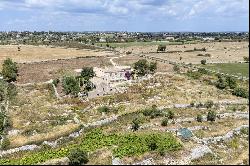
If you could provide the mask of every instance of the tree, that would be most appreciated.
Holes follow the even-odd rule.
[[[204,65],[206,64],[206,60],[204,58],[202,61],[201,59],[201,64]]]
[[[196,119],[198,122],[202,122],[202,118],[203,119],[201,114],[198,114],[196,118]]]
[[[16,81],[17,75],[18,70],[16,62],[14,62],[9,58],[5,60],[4,61],[2,67],[2,74],[4,79],[8,82]]]
[[[136,62],[135,61],[134,68],[135,69],[137,74],[141,76],[145,76],[143,75],[147,74],[148,70],[148,64],[147,60],[143,59],[140,60]]]
[[[89,80],[89,79],[94,77],[95,76],[95,72],[93,71],[93,67],[83,67],[81,73],[81,75],[84,79]]]
[[[157,62],[150,62],[149,67],[149,71],[153,73],[154,73],[157,68]]]
[[[80,92],[80,87],[78,83],[78,82],[75,77],[71,76],[64,76],[62,82],[64,92],[68,95],[69,94],[71,94],[75,96]]]
[[[237,87],[236,79],[232,78],[234,77],[228,76],[226,77],[226,81],[227,85],[231,88],[229,89],[233,89]]]
[[[70,163],[68,164],[73,165],[79,165],[86,164],[89,160],[88,161],[88,156],[86,152],[81,150],[78,148],[71,150],[68,156],[68,157],[70,161]]]
[[[216,113],[217,112],[213,111],[210,110],[207,115],[207,121],[215,121],[216,117]]]

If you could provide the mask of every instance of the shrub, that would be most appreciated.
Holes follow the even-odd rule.
[[[166,49],[166,45],[159,45],[157,49],[157,53],[159,51],[165,51]]]
[[[204,68],[200,68],[199,67],[198,72],[202,74],[207,74],[208,73],[206,69]]]
[[[168,118],[164,118],[161,123],[162,126],[167,126],[168,124]]]
[[[86,152],[81,150],[78,148],[74,149],[72,149],[69,154],[68,157],[70,161],[70,163],[68,164],[73,165],[79,165],[86,164],[89,160],[88,161],[88,156]]]
[[[245,56],[243,57],[244,61],[249,62],[249,57],[247,56]]]
[[[194,107],[195,105],[194,101],[193,100],[190,104],[191,107]]]
[[[158,147],[157,143],[157,139],[155,135],[153,134],[154,135],[150,135],[147,139],[146,137],[146,141],[148,145],[150,151],[153,151],[157,149]]]
[[[209,100],[210,101],[205,102],[204,106],[207,108],[212,108],[214,104],[213,101]]]
[[[149,65],[149,71],[153,73],[153,71],[154,73],[157,68],[157,62],[150,62]]]
[[[210,110],[207,115],[207,121],[215,121],[216,117],[216,113],[217,112],[213,111]]]
[[[57,86],[60,81],[57,77],[56,79],[54,79],[52,83],[56,86]]]
[[[232,94],[238,96],[239,97],[248,98],[249,97],[249,93],[248,90],[240,87],[238,87],[234,89]]]
[[[175,64],[173,68],[174,71],[178,73],[179,71],[180,73],[180,67],[179,66]]]
[[[198,114],[196,118],[196,119],[198,122],[202,122],[202,118],[203,119],[201,114]]]
[[[150,116],[150,118],[154,118],[157,117],[162,116],[162,114],[161,110],[157,109],[157,107],[158,106],[154,105],[150,108],[147,108],[142,111],[143,115],[146,116]]]
[[[18,91],[17,93],[17,89],[15,85],[11,83],[10,82],[7,86],[7,96],[9,100],[13,100],[17,95]]]
[[[17,70],[17,66],[16,62],[14,62],[9,58],[5,60],[4,61],[2,67],[2,74],[4,79],[8,82],[16,81],[18,69]]]
[[[167,114],[167,116],[169,119],[173,119],[174,117],[174,112],[170,110],[169,110]]]
[[[187,77],[188,76],[194,79],[199,79],[200,78],[202,74],[199,72],[194,72],[189,70],[187,73]]]
[[[10,144],[10,142],[8,138],[4,137],[2,141],[1,148],[1,149],[6,150]]]
[[[110,108],[106,106],[103,106],[96,109],[100,112],[105,112],[106,113],[110,111]]]
[[[204,58],[202,61],[201,59],[201,64],[204,65],[206,64],[206,60]]]
[[[248,128],[241,128],[240,131],[241,135],[242,134],[248,135],[249,133]]]
[[[227,76],[226,79],[226,81],[227,85],[231,88],[229,89],[233,89],[237,87],[236,79],[230,76]]]
[[[139,129],[140,125],[139,126],[139,121],[136,117],[132,122],[132,129],[133,131],[137,131]]]
[[[215,84],[217,88],[221,89],[225,89],[227,85],[226,84],[225,80],[221,77],[219,77],[219,78]]]

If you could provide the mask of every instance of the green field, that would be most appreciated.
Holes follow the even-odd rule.
[[[206,68],[218,71],[225,73],[237,75],[241,76],[245,76],[249,77],[249,63],[225,63],[221,64],[208,64],[202,67],[206,67]]]
[[[174,42],[158,41],[152,41],[150,42],[130,42],[114,43],[108,43],[110,46],[115,47],[123,47],[138,46],[142,46],[157,45],[163,44],[168,45],[181,45],[184,43],[180,42]],[[185,41],[184,44],[195,44],[198,42],[196,41]],[[99,46],[102,46],[100,45],[105,46],[106,46],[106,43],[94,43]]]

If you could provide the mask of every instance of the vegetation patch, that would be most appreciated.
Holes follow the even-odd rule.
[[[20,158],[6,159],[0,159],[0,164],[24,164],[28,165],[33,164],[44,162],[49,159],[59,158],[67,156],[70,154],[71,150],[77,147],[82,151],[90,152],[105,147],[109,147],[113,149],[113,154],[115,157],[119,157],[139,155],[149,151],[175,151],[181,149],[182,145],[172,134],[168,133],[142,133],[120,134],[104,134],[101,129],[94,129],[81,138],[81,144],[76,144],[70,145],[65,148],[45,150],[45,151],[31,153]]]

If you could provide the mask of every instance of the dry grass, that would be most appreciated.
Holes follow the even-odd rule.
[[[18,51],[18,45],[2,45],[0,47],[0,62],[7,58],[10,58],[17,62],[38,62],[44,60],[60,59],[69,58],[93,56],[105,56],[110,55],[112,57],[113,53],[105,51],[96,51],[84,49],[85,50],[79,50],[72,48],[68,48],[58,47],[52,48],[49,46],[41,46],[23,45],[19,45],[21,49],[22,50]]]
[[[26,136],[20,135],[9,137],[10,143],[10,147],[17,147],[22,146],[28,144],[37,143],[42,142],[46,140],[52,140],[60,137],[61,136],[67,135],[75,131],[79,126],[79,125],[70,123],[72,124],[57,126],[51,129],[50,132],[39,134],[37,134],[33,136]]]
[[[179,51],[192,50],[195,48],[200,49],[204,47],[208,50],[205,52],[198,51],[192,52],[170,53],[150,53],[152,52],[156,52],[158,46],[155,45],[151,46],[133,46],[125,48],[118,48],[116,49],[122,52],[131,51],[134,53],[145,53],[151,56],[161,57],[161,58],[177,62],[183,62],[187,63],[200,64],[201,59],[207,59],[207,62],[220,62],[227,63],[225,62],[243,61],[243,57],[248,55],[249,53],[248,46],[249,42],[218,42],[214,43],[200,43],[196,44],[174,45],[167,45],[166,48],[167,51]],[[202,54],[207,54],[205,53],[211,54],[211,57],[207,57],[199,56],[196,55],[201,53]],[[180,57],[182,57],[182,60],[180,60]],[[223,48],[225,47],[226,49]]]

